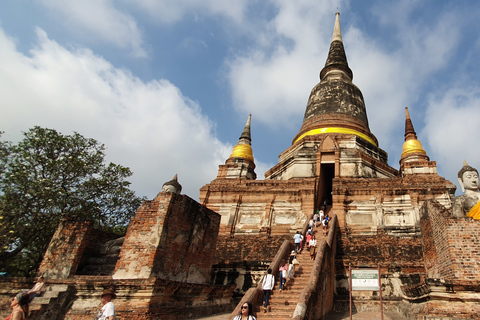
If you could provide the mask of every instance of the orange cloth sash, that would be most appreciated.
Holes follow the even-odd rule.
[[[476,205],[471,208],[467,215],[467,217],[472,217],[473,219],[480,220],[480,200]]]

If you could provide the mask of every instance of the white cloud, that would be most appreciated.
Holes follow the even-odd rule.
[[[214,15],[223,16],[238,23],[243,19],[246,8],[250,0],[238,0],[234,1],[216,0],[177,0],[173,1],[169,0],[124,0],[123,2],[129,4],[134,7],[138,7],[147,13],[157,21],[167,23],[173,23],[177,22],[189,14],[196,16],[209,15]]]
[[[426,125],[422,133],[428,137],[428,141],[431,151],[430,157],[436,160],[448,179],[454,183],[457,183],[457,172],[462,168],[464,158],[472,166],[480,170],[480,127],[479,123],[480,115],[480,87],[472,83],[468,82],[460,84],[445,91],[432,94],[429,101],[426,116]],[[457,188],[457,196],[460,191]]]
[[[12,41],[0,29],[0,97],[3,107],[0,127],[5,133],[2,138],[9,140],[19,140],[20,130],[25,131],[36,125],[55,129],[66,135],[76,131],[87,137],[94,138],[108,146],[107,156],[110,161],[130,167],[134,173],[132,187],[141,195],[147,195],[150,199],[161,190],[162,184],[178,173],[180,183],[185,187],[182,192],[198,199],[198,188],[217,177],[218,164],[223,163],[231,151],[232,146],[222,144],[213,134],[213,124],[202,114],[198,104],[183,96],[179,89],[166,80],[156,80],[145,83],[126,70],[114,68],[110,63],[86,49],[68,50],[48,38],[44,31],[37,29],[39,45],[27,57],[17,51]]]
[[[133,17],[120,11],[115,8],[112,0],[93,0],[71,1],[66,2],[61,0],[38,0],[45,6],[55,11],[55,18],[63,21],[64,25],[68,28],[90,38],[106,41],[118,47],[132,50],[134,56],[139,57],[145,57],[146,53],[143,47],[143,42],[142,35]]]

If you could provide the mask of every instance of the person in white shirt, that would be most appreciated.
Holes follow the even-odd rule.
[[[115,308],[113,302],[110,301],[117,296],[115,294],[112,290],[108,289],[105,289],[102,294],[101,297],[101,302],[103,306],[102,307],[95,318],[95,320],[115,320]]]
[[[298,264],[298,260],[296,258],[295,251],[292,251],[290,256],[289,258],[289,262],[287,278],[290,280],[293,278],[294,278],[295,270],[295,264]]]
[[[275,283],[275,279],[273,275],[272,274],[272,270],[273,269],[269,268],[263,280],[262,287],[262,288],[264,292],[264,312],[267,312],[267,307],[269,302],[269,298],[273,289]]]
[[[315,260],[316,252],[317,241],[314,235],[313,235],[309,242],[310,248],[310,254],[311,260]]]
[[[325,237],[328,233],[327,226],[328,226],[328,222],[325,217],[322,221],[322,224],[323,234]]]
[[[30,302],[37,296],[39,296],[44,286],[44,278],[45,277],[42,276],[38,277],[37,282],[32,289],[31,289],[27,292],[29,295],[29,302]]]

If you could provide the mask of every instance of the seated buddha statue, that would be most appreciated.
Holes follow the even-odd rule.
[[[174,177],[172,180],[171,180],[164,183],[162,187],[162,191],[160,192],[171,193],[180,194],[181,190],[182,190],[182,186],[178,183],[178,178],[176,173]]]
[[[453,208],[453,215],[457,217],[470,217],[474,219],[480,220],[480,203],[479,180],[478,170],[468,165],[468,164],[465,160],[463,167],[458,173],[458,180],[464,194],[459,196],[455,198]]]

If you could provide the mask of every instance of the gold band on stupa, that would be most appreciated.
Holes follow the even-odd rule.
[[[421,153],[426,155],[426,153],[422,146],[420,141],[415,139],[411,139],[404,142],[403,147],[403,151],[401,155],[402,157],[407,154],[414,153]]]
[[[351,134],[356,135],[365,140],[371,143],[376,146],[378,145],[375,142],[375,141],[365,134],[362,133],[356,130],[338,127],[328,127],[324,128],[319,128],[311,130],[303,134],[297,139],[296,139],[294,143],[296,143],[306,136],[318,135],[319,134],[332,133]]]
[[[230,156],[230,158],[243,158],[251,160],[253,163],[254,161],[253,154],[251,146],[247,144],[238,144],[234,146],[232,153]]]

